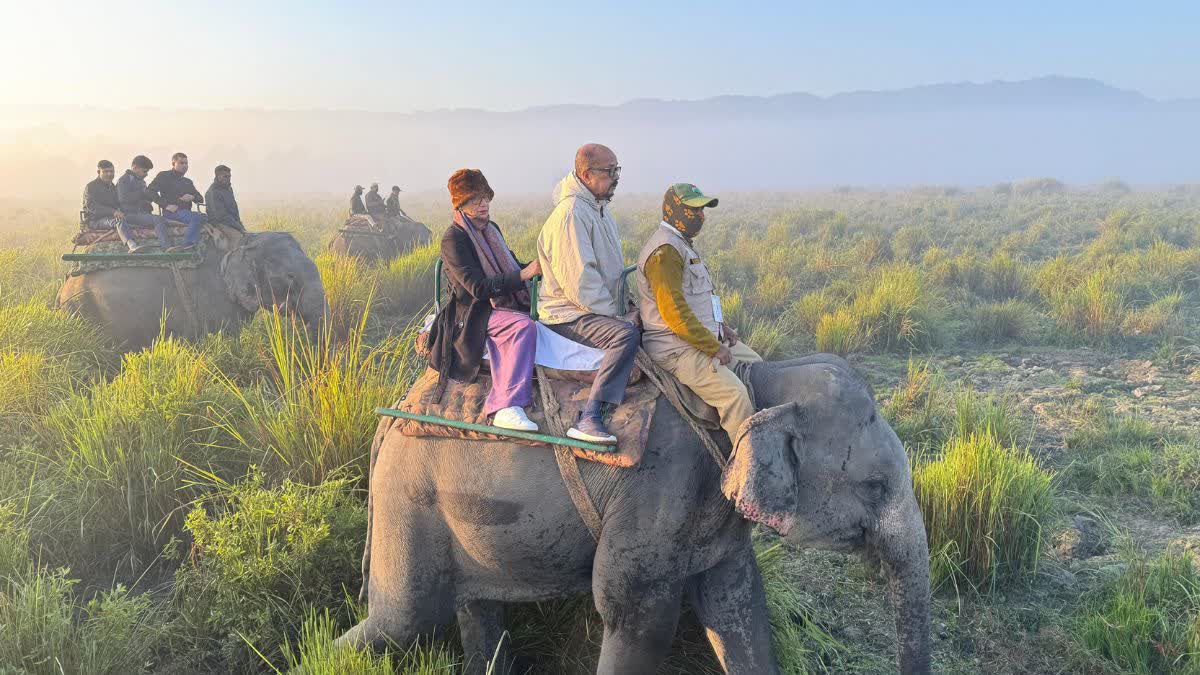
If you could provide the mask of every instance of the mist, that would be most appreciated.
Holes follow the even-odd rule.
[[[919,184],[979,185],[1034,176],[1053,176],[1070,183],[1092,183],[1116,176],[1136,185],[1200,181],[1200,138],[1193,132],[1200,101],[1156,101],[1090,80],[1046,78],[1013,83],[939,85],[886,92],[862,92],[822,98],[805,94],[764,97],[721,97],[699,101],[636,100],[619,106],[560,105],[506,113],[463,110],[400,114],[338,111],[186,110],[144,109],[118,111],[86,106],[0,106],[0,198],[60,198],[76,195],[102,157],[124,169],[135,154],[147,154],[163,169],[174,151],[187,152],[197,184],[205,187],[216,164],[230,165],[242,195],[348,194],[355,183],[398,184],[407,191],[443,190],[449,173],[463,166],[482,168],[498,192],[547,194],[570,167],[575,148],[585,142],[602,142],[615,149],[623,166],[622,190],[655,191],[670,183],[687,180],[713,190],[804,189],[847,185],[895,187]]]

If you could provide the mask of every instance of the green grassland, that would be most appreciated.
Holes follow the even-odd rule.
[[[761,354],[774,360],[822,350],[845,355],[872,382],[884,412],[908,449],[929,534],[934,594],[934,668],[943,673],[1200,673],[1200,185],[1134,192],[1117,180],[1087,188],[1038,179],[977,189],[930,187],[884,193],[846,187],[823,193],[724,194],[697,243],[717,278],[728,319]],[[164,338],[144,352],[119,356],[92,325],[49,308],[66,269],[58,259],[76,228],[73,204],[0,203],[0,673],[189,673],[212,672],[451,673],[460,663],[455,640],[399,646],[385,655],[330,650],[328,642],[365,610],[356,603],[365,525],[365,466],[377,405],[394,403],[425,365],[412,352],[413,325],[430,307],[435,244],[381,265],[365,265],[324,250],[344,218],[341,198],[243,204],[250,229],[293,232],[321,269],[340,342],[314,345],[285,318],[261,313],[238,333],[213,335],[196,344]],[[891,671],[894,630],[876,566],[852,556],[783,548],[767,531],[756,534],[780,659],[787,673]],[[601,628],[587,598],[513,608],[509,626],[519,655],[536,673],[588,672],[598,652]],[[530,258],[549,199],[498,197],[493,213],[519,257]],[[656,195],[619,195],[613,206],[631,259],[658,221]],[[701,630],[685,619],[664,673],[718,672]],[[450,215],[440,196],[412,197],[404,208],[440,235]]]

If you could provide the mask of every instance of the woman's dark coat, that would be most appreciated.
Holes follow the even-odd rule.
[[[491,299],[496,298],[499,307],[528,312],[529,308],[527,304],[517,302],[513,294],[525,288],[519,271],[488,277],[468,234],[458,226],[452,224],[441,239],[441,257],[443,261],[443,272],[449,282],[450,291],[431,328],[428,338],[430,349],[430,365],[441,374],[443,382],[446,377],[463,382],[471,382],[477,376],[485,350],[488,324],[492,308]],[[525,263],[518,262],[518,266],[524,269]]]

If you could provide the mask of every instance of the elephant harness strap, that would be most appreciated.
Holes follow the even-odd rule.
[[[172,263],[170,267],[172,271],[175,286],[181,302],[188,317],[191,330],[191,338],[198,338],[202,333],[202,327],[200,324],[198,313],[191,290],[183,277],[182,270],[178,264]]]
[[[554,445],[555,457],[567,491],[579,514],[595,541],[599,541],[602,523],[601,517],[589,494],[578,467],[578,461],[573,450],[567,446]],[[539,386],[546,422],[551,433],[557,436],[565,437],[567,431],[560,406],[550,386]],[[546,383],[549,379],[542,366],[536,366],[539,382]]]

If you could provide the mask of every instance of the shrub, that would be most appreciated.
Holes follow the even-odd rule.
[[[1160,673],[1194,673],[1200,670],[1200,633],[1195,629],[1200,623],[1200,578],[1190,557],[1174,551],[1169,551],[1152,560],[1136,553],[1126,555],[1129,560],[1122,576],[1092,595],[1087,613],[1076,627],[1075,634],[1085,647],[1111,662],[1122,672],[1145,674]]]
[[[21,574],[0,580],[0,669],[11,666],[18,672],[45,673],[89,673],[121,675],[151,671],[153,655],[165,636],[163,617],[153,606],[149,596],[133,596],[122,587],[98,595],[84,604],[77,600],[73,590],[77,582],[67,577],[65,570],[46,572],[29,567]]]
[[[1065,191],[1066,187],[1062,182],[1054,178],[1048,177],[1042,177],[1022,180],[1016,183],[1012,186],[1014,193],[1021,195],[1036,195],[1057,194]]]
[[[274,660],[284,639],[296,636],[308,608],[340,606],[347,594],[361,584],[360,560],[366,526],[365,507],[350,495],[351,479],[331,479],[313,488],[288,481],[276,487],[265,487],[261,474],[253,471],[243,483],[223,486],[187,515],[186,528],[193,539],[190,561],[177,571],[173,602],[185,625],[187,635],[201,646],[213,643],[229,671],[255,663],[254,648]]]
[[[1037,310],[1027,302],[1011,298],[1006,300],[987,302],[972,308],[970,319],[970,332],[972,337],[982,343],[999,343],[1008,341],[1025,342],[1035,333],[1037,326]]]
[[[103,562],[126,561],[132,572],[156,555],[180,522],[179,508],[198,493],[188,479],[190,471],[201,470],[223,475],[240,470],[242,463],[214,447],[229,444],[221,430],[209,420],[227,416],[233,401],[212,375],[202,352],[173,338],[159,339],[149,350],[125,356],[123,371],[111,381],[100,383],[55,407],[44,422],[48,451],[46,468],[62,488],[55,505],[63,530],[79,532],[81,537],[64,540],[80,547],[76,552]]]
[[[1004,579],[1035,569],[1043,540],[1043,524],[1051,515],[1054,505],[1050,473],[1041,468],[1028,452],[1002,443],[994,433],[986,432],[949,440],[940,459],[925,464],[917,464],[913,471],[914,488],[924,517],[931,555],[931,576],[935,586],[948,581],[960,589],[964,584],[974,589],[992,591]]]
[[[981,294],[993,299],[1001,299],[1022,297],[1026,293],[1028,286],[1026,269],[1023,265],[1004,252],[997,252],[988,261],[985,268],[985,285],[981,290]]]
[[[274,312],[267,325],[269,355],[273,368],[270,385],[244,391],[230,378],[212,372],[238,402],[238,414],[221,419],[218,425],[244,453],[263,453],[259,460],[270,465],[281,464],[292,478],[314,484],[347,467],[357,476],[365,475],[367,453],[377,424],[376,407],[394,404],[420,372],[410,348],[413,339],[410,331],[370,348],[364,338],[368,316],[364,313],[343,342],[312,339],[305,328]]]

